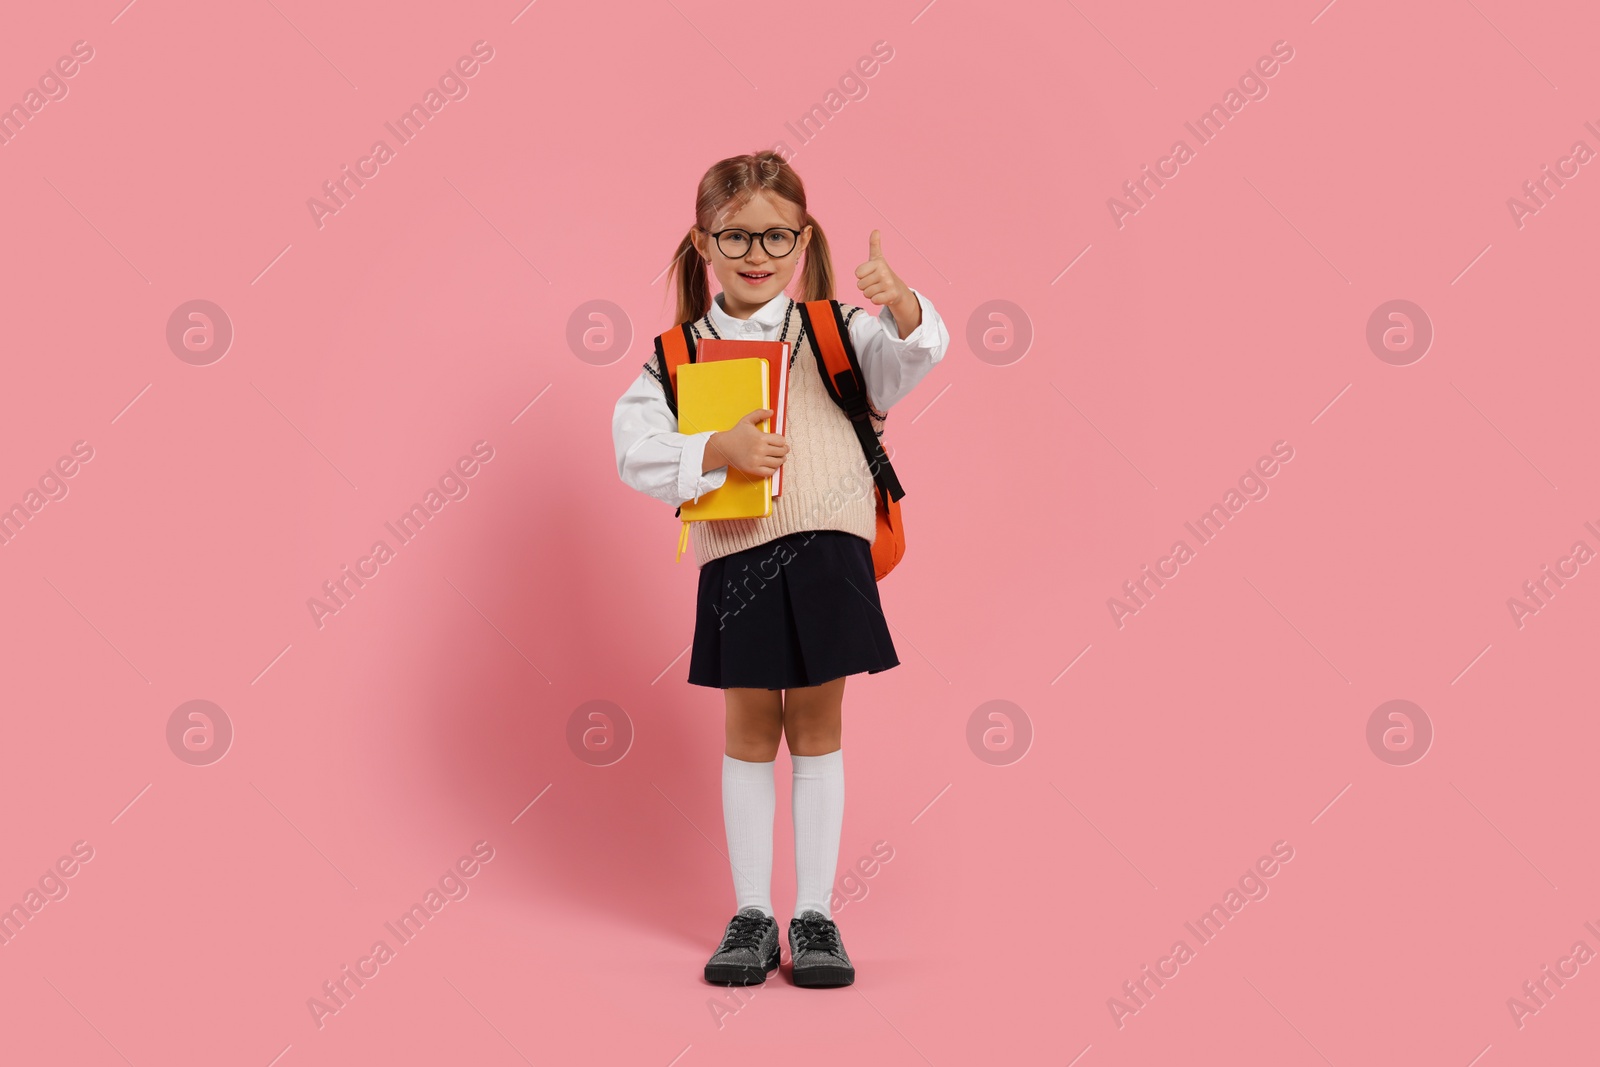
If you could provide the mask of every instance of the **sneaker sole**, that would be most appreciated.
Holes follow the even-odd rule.
[[[793,977],[795,986],[814,988],[827,988],[845,986],[853,984],[855,973],[853,968],[820,966],[810,967],[794,972]]]
[[[705,978],[707,982],[724,985],[746,986],[763,984],[770,973],[778,969],[780,961],[779,952],[774,952],[762,971],[749,966],[729,964],[707,964],[705,970]]]

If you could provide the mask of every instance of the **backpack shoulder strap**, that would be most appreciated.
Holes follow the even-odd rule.
[[[803,326],[811,340],[819,370],[829,394],[850,419],[878,486],[892,502],[901,499],[905,494],[871,423],[864,377],[838,302],[834,300],[818,300],[798,304]]]
[[[694,363],[697,351],[697,338],[689,322],[678,325],[656,337],[654,341],[654,357],[658,362],[658,366],[668,406],[675,419],[677,416],[676,387],[676,371],[685,363]],[[681,506],[675,510],[675,516],[681,515]],[[680,540],[680,554],[683,547]]]
[[[676,388],[676,375],[678,368],[687,362],[694,362],[697,348],[697,341],[690,322],[678,325],[656,337],[654,343],[654,355],[658,362],[660,376],[663,383],[669,409],[677,417]]]

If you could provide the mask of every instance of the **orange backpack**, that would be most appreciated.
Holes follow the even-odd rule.
[[[876,486],[876,534],[871,548],[876,580],[881,580],[898,564],[906,550],[899,501],[905,494],[870,421],[864,378],[837,300],[820,300],[798,304],[804,332],[810,335],[821,376],[831,398],[848,415],[862,447]],[[696,339],[689,323],[683,323],[655,338],[655,357],[660,361],[669,407],[676,417],[676,371],[683,363],[696,361]]]

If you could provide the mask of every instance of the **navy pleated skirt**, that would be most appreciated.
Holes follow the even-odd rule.
[[[696,621],[687,682],[708,687],[786,689],[819,685],[848,674],[880,672],[900,664],[880,604],[869,542],[858,535],[836,530],[812,530],[785,535],[758,546],[709,561],[700,568]]]

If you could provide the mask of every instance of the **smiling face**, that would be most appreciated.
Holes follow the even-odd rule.
[[[797,204],[758,190],[745,204],[730,212],[726,209],[714,220],[710,230],[741,229],[752,234],[777,226],[801,231],[796,248],[781,258],[770,256],[761,241],[752,241],[744,256],[734,259],[724,255],[709,233],[698,229],[693,232],[693,241],[701,256],[709,260],[723,292],[724,311],[736,318],[746,318],[787,288],[811,239],[812,227],[802,225],[802,211]]]

